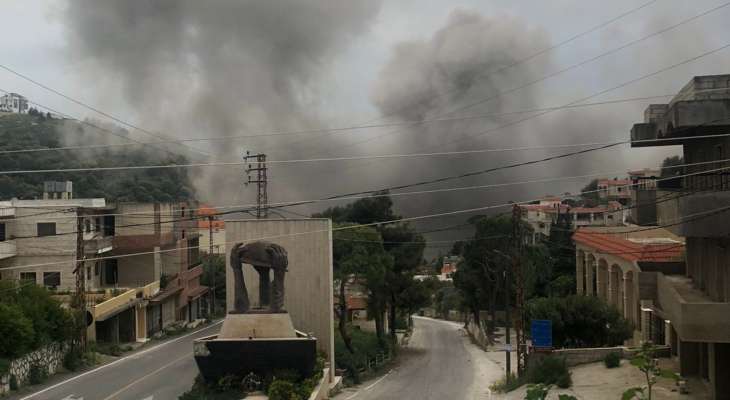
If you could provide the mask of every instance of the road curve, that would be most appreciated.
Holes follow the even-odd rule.
[[[334,398],[338,400],[405,400],[468,399],[472,397],[472,388],[476,374],[471,357],[471,352],[465,347],[472,345],[465,340],[459,324],[426,318],[414,317],[414,333],[407,348],[402,349],[398,365],[387,375],[371,382],[367,382],[354,390],[350,389],[344,391]]]
[[[51,382],[33,393],[27,394],[20,400],[165,400],[174,399],[191,388],[195,377],[198,373],[192,354],[193,340],[216,333],[220,330],[220,322],[129,355],[81,374],[65,378],[59,382]]]

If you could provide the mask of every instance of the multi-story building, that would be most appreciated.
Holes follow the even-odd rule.
[[[622,205],[615,201],[611,201],[606,205],[600,205],[596,207],[572,207],[562,203],[560,197],[548,197],[535,204],[520,205],[522,212],[522,219],[532,228],[532,234],[526,238],[528,244],[536,244],[548,237],[552,226],[557,220],[560,215],[568,215],[573,228],[584,226],[616,226],[624,224],[624,210]]]
[[[0,279],[12,280],[43,285],[55,291],[62,300],[68,301],[76,286],[76,260],[82,257],[90,320],[88,338],[108,342],[144,340],[170,324],[179,321],[191,321],[208,315],[208,288],[199,284],[202,273],[198,246],[197,222],[189,204],[129,203],[109,204],[103,199],[73,199],[71,182],[45,182],[43,200],[13,200],[0,202]],[[80,225],[84,254],[77,254],[78,237],[76,228]]]
[[[22,113],[26,113],[29,108],[27,99],[23,96],[19,94],[15,93],[8,93],[0,97],[0,112]]]
[[[593,227],[579,228],[572,237],[576,247],[576,281],[578,294],[598,297],[617,308],[622,315],[635,326],[634,336],[628,343],[636,346],[643,340],[662,338],[659,342],[664,343],[664,321],[649,318],[647,314],[642,312],[642,304],[646,305],[651,296],[647,293],[646,285],[656,281],[656,272],[660,272],[671,279],[679,278],[685,272],[685,263],[684,259],[685,245],[681,238],[666,230],[660,228],[649,230],[629,226],[625,227]]]
[[[599,200],[603,203],[611,201],[617,201],[622,204],[626,205],[630,199],[629,187],[630,181],[626,179],[600,179],[597,184]]]
[[[667,343],[671,345],[673,353],[678,356],[682,375],[701,378],[709,385],[714,399],[730,399],[730,238],[730,175],[725,168],[730,154],[730,75],[695,76],[668,104],[656,104],[648,107],[642,123],[635,124],[631,130],[632,147],[682,145],[684,163],[697,165],[684,167],[684,177],[658,182],[656,198],[663,198],[656,208],[658,223],[686,238],[686,270],[682,277],[671,279],[658,271],[653,304],[646,309],[667,324]]]

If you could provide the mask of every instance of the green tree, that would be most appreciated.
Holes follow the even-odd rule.
[[[631,364],[638,368],[644,375],[647,384],[643,387],[633,387],[626,390],[622,396],[622,400],[630,400],[634,399],[641,400],[652,400],[653,387],[657,382],[659,377],[670,379],[677,380],[678,376],[674,373],[668,370],[661,369],[658,365],[658,361],[654,356],[656,352],[656,348],[651,342],[644,342],[641,349],[631,361]]]
[[[536,298],[527,302],[526,311],[528,321],[534,319],[546,319],[552,321],[553,342],[556,347],[596,347],[620,345],[631,336],[633,330],[630,323],[622,317],[619,311],[599,298],[587,296],[572,295],[563,298],[551,297]]]
[[[454,285],[460,292],[466,307],[472,315],[475,323],[481,324],[479,311],[486,307],[491,316],[488,327],[491,332],[494,328],[494,324],[497,305],[505,303],[498,298],[498,294],[503,291],[505,272],[507,268],[511,268],[510,255],[512,251],[512,243],[510,239],[512,228],[512,221],[508,216],[482,217],[471,218],[470,222],[475,226],[474,238],[465,244],[463,254],[464,259],[458,266],[457,271],[454,275]]]
[[[216,254],[211,257],[204,256],[202,259],[203,274],[201,277],[201,284],[207,286],[213,290],[215,295],[215,302],[217,310],[213,310],[214,315],[224,311],[226,306],[226,285],[225,260],[224,255]]]
[[[384,302],[382,286],[384,282],[385,271],[392,266],[392,258],[385,251],[380,233],[372,227],[357,227],[353,224],[339,224],[333,234],[333,260],[334,278],[337,285],[339,299],[338,310],[338,328],[347,350],[354,354],[350,336],[347,330],[347,313],[346,290],[348,283],[353,280],[364,279],[369,290],[369,297],[375,311],[382,314],[379,305]]]
[[[0,358],[7,358],[11,359],[21,356],[33,348],[35,338],[32,321],[25,316],[22,310],[18,305],[12,304],[4,304],[0,303]]]
[[[385,270],[383,275],[373,274],[373,283],[368,282],[372,295],[369,299],[369,311],[373,312],[379,334],[384,323],[378,318],[388,309],[390,332],[391,341],[396,339],[395,323],[399,310],[399,298],[401,294],[406,292],[409,286],[414,284],[413,276],[417,268],[422,263],[426,240],[407,223],[379,224],[376,229],[381,235],[384,249],[392,257],[392,263],[389,268]],[[330,218],[336,223],[343,223],[368,224],[395,220],[399,218],[392,209],[393,203],[386,192],[379,192],[372,197],[361,199],[345,206],[340,206],[329,208],[321,213],[314,214],[313,217]]]
[[[13,175],[0,176],[0,198],[12,198],[31,199],[41,197],[43,180],[70,180],[74,182],[74,196],[79,197],[104,197],[120,201],[180,201],[194,198],[194,191],[186,169],[169,168],[121,171],[115,171],[113,175],[103,172],[58,173]],[[173,155],[157,147],[148,146],[119,149],[98,149],[68,152],[17,153],[10,157],[0,157],[0,170],[67,168],[87,168],[130,165],[169,164],[188,163],[185,157]],[[36,110],[38,116],[13,114],[0,117],[0,150],[15,150],[31,148],[53,148],[68,145],[70,141],[87,145],[107,143],[108,133],[74,121],[48,118]],[[117,127],[110,127],[123,137],[127,133]]]

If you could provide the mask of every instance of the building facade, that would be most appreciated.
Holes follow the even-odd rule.
[[[193,204],[129,203],[110,204],[103,199],[73,199],[71,182],[45,182],[43,200],[13,200],[0,202],[0,279],[18,281],[22,284],[38,284],[53,290],[61,301],[69,302],[76,288],[77,259],[84,259],[82,264],[90,322],[87,335],[90,340],[124,342],[145,340],[172,323],[193,321],[209,315],[209,289],[199,283],[203,272],[199,250],[197,223]],[[78,237],[82,238],[83,255],[77,252]]]
[[[7,94],[0,96],[0,112],[23,113],[27,113],[29,108],[27,99],[23,96],[16,93],[7,93]]]
[[[520,205],[523,220],[531,227],[532,234],[525,239],[530,244],[537,244],[549,236],[552,225],[556,223],[560,215],[568,215],[573,229],[584,226],[616,226],[623,225],[625,212],[623,206],[615,201],[611,201],[606,205],[600,205],[596,207],[572,207],[562,203],[560,198],[545,198],[536,204],[530,204]]]
[[[730,75],[694,76],[668,104],[653,104],[646,109],[643,122],[635,124],[631,130],[632,147],[682,145],[684,163],[694,165],[683,167],[683,177],[657,181],[656,197],[664,199],[656,206],[657,222],[687,239],[686,272],[680,278],[672,279],[660,275],[657,280],[656,297],[650,309],[668,322],[672,339],[673,351],[679,358],[682,375],[699,377],[709,385],[714,399],[730,399],[730,239],[730,183],[727,160],[730,156],[730,139],[727,135],[730,127]]]

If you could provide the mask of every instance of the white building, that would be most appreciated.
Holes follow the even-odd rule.
[[[0,97],[0,111],[15,113],[27,113],[28,109],[28,103],[27,99],[23,96],[19,94],[15,93],[8,93]]]
[[[573,229],[583,226],[619,226],[624,224],[626,215],[623,206],[616,201],[609,201],[607,205],[602,205],[595,207],[570,207],[569,205],[561,203],[561,199],[557,197],[551,197],[540,200],[539,204],[531,204],[521,205],[522,215],[522,219],[530,225],[532,229],[532,236],[527,239],[528,244],[534,244],[539,242],[550,235],[550,231],[552,224],[556,222],[559,214],[569,214],[569,216]]]

